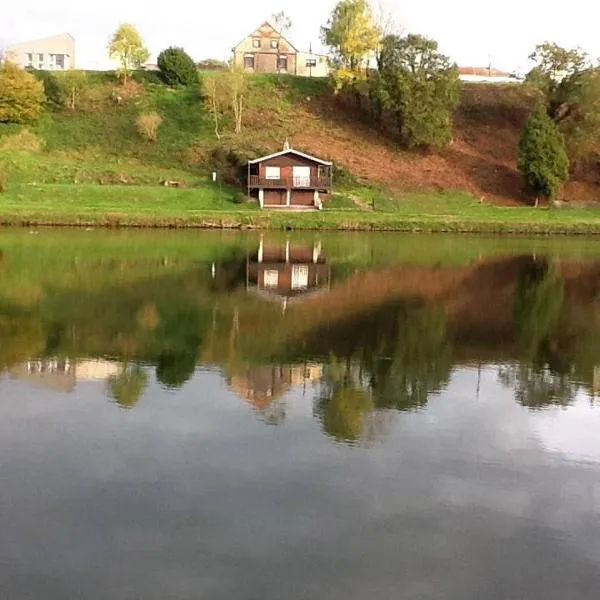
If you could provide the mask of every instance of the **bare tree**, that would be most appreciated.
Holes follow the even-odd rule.
[[[224,101],[224,92],[221,77],[217,74],[213,74],[209,76],[204,75],[204,87],[207,93],[207,104],[214,121],[214,131],[217,139],[221,140],[220,123]]]
[[[273,24],[279,35],[277,42],[278,50],[281,44],[281,40],[287,33],[291,29],[292,25],[292,21],[290,17],[282,10],[272,15]],[[277,69],[278,73],[280,72],[279,55],[278,51],[277,62]]]
[[[226,94],[229,99],[229,103],[233,112],[235,123],[235,133],[240,134],[242,130],[243,114],[244,107],[248,93],[249,86],[248,77],[243,68],[233,66],[222,79],[226,90]]]

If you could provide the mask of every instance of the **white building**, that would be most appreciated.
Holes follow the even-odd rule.
[[[5,46],[3,50],[3,58],[18,65],[23,68],[30,68],[42,70],[63,70],[75,68],[75,40],[70,34],[66,33],[49,37]]]

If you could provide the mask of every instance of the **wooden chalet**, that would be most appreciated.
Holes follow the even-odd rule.
[[[288,241],[280,243],[265,244],[261,238],[257,252],[248,256],[246,282],[247,290],[256,293],[262,297],[281,303],[284,310],[289,302],[297,301],[323,291],[328,291],[330,286],[331,270],[327,257],[322,251],[320,243],[311,245],[303,243],[299,244]]]
[[[290,148],[286,141],[283,151],[279,152],[253,160],[248,163],[248,195],[257,199],[261,208],[321,208],[323,201],[327,199],[332,190],[332,163]]]

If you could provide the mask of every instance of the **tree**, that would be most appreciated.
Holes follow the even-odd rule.
[[[460,82],[456,66],[451,63],[449,58],[439,52],[437,42],[419,35],[410,34],[404,37],[396,35],[388,35],[382,42],[379,58],[379,73],[371,78],[370,85],[371,96],[381,105],[389,109],[395,114],[400,137],[406,147],[426,146],[443,147],[452,140],[453,112],[459,100]]]
[[[243,116],[243,112],[249,89],[249,84],[248,77],[244,69],[240,67],[232,66],[222,78],[223,86],[234,116],[235,128],[235,133],[240,134],[242,130]]]
[[[150,57],[150,53],[144,45],[143,40],[135,27],[130,24],[121,24],[114,34],[109,44],[109,58],[118,60],[119,64],[118,74],[122,77],[124,86],[127,83],[131,70],[137,68]]]
[[[526,189],[535,196],[535,207],[539,202],[539,197],[543,196],[549,200],[555,198],[562,184],[568,180],[568,169],[569,165],[565,147],[564,139],[557,126],[548,115],[545,106],[540,104],[528,119],[522,132],[518,148],[518,167],[523,176]]]
[[[529,84],[539,89],[544,95],[547,103],[548,113],[551,118],[557,122],[564,120],[572,110],[577,97],[578,77],[590,67],[589,60],[586,54],[578,49],[567,50],[554,43],[547,42],[537,46],[535,50],[528,58],[535,63],[535,67],[528,73],[526,80]]]
[[[290,17],[282,10],[272,15],[272,22],[275,28],[279,35],[278,40],[278,45],[280,44],[281,38],[285,36],[292,26],[292,21]],[[279,61],[277,61],[277,68],[279,73],[280,68],[279,65]]]
[[[169,47],[158,55],[157,63],[163,80],[169,85],[177,85],[190,86],[199,83],[198,69],[192,58],[182,48],[174,47]]]
[[[595,147],[597,140],[600,136],[600,67],[594,67],[588,55],[580,49],[565,49],[554,43],[546,42],[537,46],[529,58],[536,65],[527,75],[526,82],[540,92],[550,117],[560,128],[566,139],[567,148],[572,159],[586,158]]]
[[[214,122],[214,131],[218,140],[221,140],[220,126],[220,122],[227,104],[226,91],[223,84],[224,82],[223,77],[217,74],[210,74],[204,78],[205,102]]]
[[[71,110],[75,110],[76,108],[77,102],[82,92],[86,89],[88,81],[86,73],[80,70],[67,70],[56,75],[61,97],[62,103],[68,105]]]
[[[340,0],[334,9],[326,26],[322,27],[321,32],[323,42],[334,52],[334,59],[337,69],[334,76],[339,88],[355,85],[359,81],[364,79],[368,66],[368,58],[377,48],[380,37],[380,33],[374,22],[372,10],[367,0]]]
[[[43,84],[32,75],[9,62],[4,62],[0,67],[0,122],[17,123],[26,123],[36,118],[41,113],[45,99]]]

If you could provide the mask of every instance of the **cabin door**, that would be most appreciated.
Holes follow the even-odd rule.
[[[293,183],[294,187],[310,187],[310,182],[311,168],[308,166],[293,166]]]

